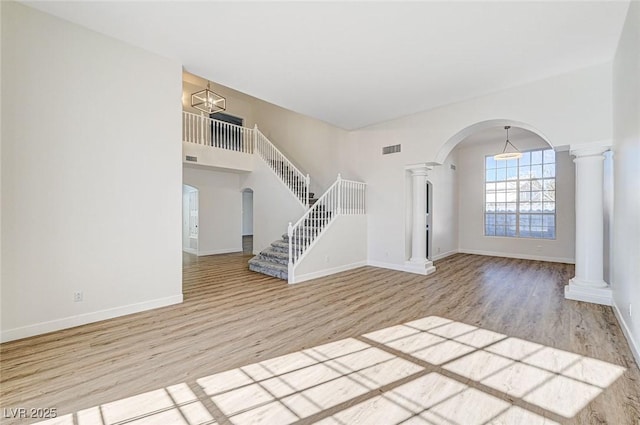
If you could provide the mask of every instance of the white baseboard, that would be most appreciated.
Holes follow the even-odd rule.
[[[628,326],[624,316],[620,310],[614,299],[612,305],[614,313],[627,340],[628,344],[635,359],[636,366],[640,368],[640,346],[635,340]]]
[[[166,306],[182,303],[183,299],[183,294],[172,296],[104,310],[71,316],[64,318],[7,330],[0,333],[0,342],[6,342],[38,335],[69,328],[113,318]]]
[[[220,254],[233,253],[242,252],[242,248],[224,248],[226,249],[208,250],[199,250],[197,254],[199,256],[217,255]]]
[[[431,261],[437,261],[453,255],[458,253],[459,252],[456,248],[456,250],[447,251],[447,252],[439,254],[435,256],[432,256]]]
[[[382,268],[399,271],[411,273],[416,273],[416,269],[415,266],[411,266],[404,263],[403,264],[387,263],[376,261],[369,260],[366,264],[370,266]],[[423,273],[417,273],[420,274],[425,274]]]
[[[541,256],[524,254],[513,253],[497,252],[478,250],[459,249],[458,252],[460,253],[478,255],[501,257],[531,260],[539,261],[554,262],[570,264],[575,264],[575,259],[570,258],[552,257]]]
[[[428,260],[416,262],[410,260],[405,262],[405,266],[408,272],[416,274],[424,275],[428,275],[433,273],[437,270],[433,265],[432,261]]]
[[[564,293],[566,299],[603,305],[611,306],[613,303],[613,294],[610,286],[593,288],[588,286],[580,285],[575,277],[569,280],[569,284],[564,287]]]
[[[358,262],[322,270],[301,275],[294,275],[292,280],[291,278],[288,283],[292,284],[299,283],[313,279],[314,279],[349,270],[365,266],[367,265],[367,261],[362,261]]]
[[[182,251],[190,254],[197,255],[198,253],[196,249],[190,248],[182,248]]]
[[[382,268],[405,272],[416,273],[416,269],[410,265],[404,264],[386,263],[373,260],[369,260],[367,263],[369,266]],[[431,261],[437,261],[458,253],[458,250],[453,250],[431,257]]]
[[[564,263],[571,264],[575,264],[575,259],[550,257],[508,253],[497,252],[477,250],[472,250],[462,249],[458,250],[454,249],[431,257],[431,261],[437,261],[453,255],[459,253],[478,255],[501,257],[542,261]],[[373,260],[369,260],[367,264],[371,266],[376,267],[400,271],[415,273],[415,268],[413,268],[404,264],[386,263]]]

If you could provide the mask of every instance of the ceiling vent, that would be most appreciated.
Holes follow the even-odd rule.
[[[385,155],[390,154],[397,153],[401,152],[401,145],[399,144],[397,145],[387,146],[382,148],[382,154]]]

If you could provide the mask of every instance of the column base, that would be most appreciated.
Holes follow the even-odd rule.
[[[612,291],[610,287],[604,281],[600,282],[589,282],[581,281],[579,278],[575,277],[570,279],[569,284],[565,286],[565,298],[568,299],[610,306],[613,304]]]
[[[426,259],[412,259],[405,262],[405,271],[412,273],[424,275],[428,275],[436,271],[435,267],[431,261]]]

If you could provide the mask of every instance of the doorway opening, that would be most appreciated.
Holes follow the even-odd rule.
[[[242,190],[242,242],[243,254],[248,255],[254,254],[253,253],[253,189],[247,188]]]
[[[199,198],[198,189],[192,186],[183,184],[183,191],[182,204],[183,208],[182,243],[182,250],[188,253],[197,255],[198,251],[198,206]]]

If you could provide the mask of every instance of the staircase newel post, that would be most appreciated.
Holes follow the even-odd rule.
[[[306,204],[307,210],[309,207],[309,200],[310,182],[310,178],[309,174],[307,174],[305,179],[306,185]]]
[[[288,230],[287,232],[289,245],[288,247],[289,251],[289,255],[288,262],[289,268],[291,268],[293,264],[292,248],[293,238],[293,227],[291,222],[289,222],[288,226]]]
[[[342,212],[342,180],[341,175],[342,174],[338,173],[337,180],[337,205],[336,212],[339,216]]]
[[[287,271],[288,271],[287,277],[288,283],[294,283],[295,281],[293,266],[293,255],[292,255],[295,250],[291,247],[294,242],[293,235],[293,226],[291,222],[289,222],[288,227],[287,236],[288,234],[288,246],[289,254],[288,263],[288,267]]]

